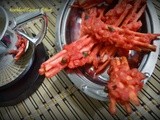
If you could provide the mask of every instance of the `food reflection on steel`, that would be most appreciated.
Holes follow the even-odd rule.
[[[156,46],[152,44],[152,41],[156,39],[160,34],[144,33],[140,33],[140,29],[142,25],[141,19],[140,18],[143,14],[145,10],[146,6],[146,0],[122,0],[117,3],[115,7],[109,10],[108,10],[103,3],[100,7],[98,2],[92,3],[92,5],[88,7],[88,2],[86,2],[87,6],[83,5],[79,7],[84,7],[81,19],[82,19],[80,31],[80,38],[70,44],[64,45],[63,50],[58,53],[54,56],[50,58],[42,64],[39,70],[39,73],[49,78],[54,76],[64,68],[68,68],[72,69],[87,65],[87,64],[91,65],[94,69],[96,75],[101,73],[109,67],[108,73],[110,77],[109,81],[106,85],[106,89],[108,90],[109,98],[110,102],[109,109],[112,114],[116,114],[116,103],[123,105],[128,113],[131,113],[131,109],[129,103],[130,102],[134,103],[135,105],[139,105],[139,101],[137,96],[139,91],[142,89],[143,84],[142,80],[146,77],[139,71],[137,67],[134,68],[133,64],[136,64],[140,58],[140,55],[152,51],[156,51]],[[135,51],[136,53],[133,60],[129,59],[129,51]],[[71,7],[77,7],[77,3],[76,3]],[[132,61],[134,62],[132,65]]]
[[[28,40],[20,35],[17,34],[17,38],[18,37],[15,47],[16,45],[16,49],[10,50],[9,49],[8,54],[12,54],[13,55],[15,60],[18,61],[24,53],[25,53],[26,49],[28,42],[27,44]]]

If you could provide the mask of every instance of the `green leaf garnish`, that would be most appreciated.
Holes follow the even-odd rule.
[[[81,53],[84,55],[82,56],[87,57],[88,56],[88,52],[85,51]]]
[[[61,64],[66,64],[67,63],[67,59],[63,57],[61,61]]]
[[[114,32],[115,30],[113,27],[109,26],[108,25],[108,29],[110,32]]]

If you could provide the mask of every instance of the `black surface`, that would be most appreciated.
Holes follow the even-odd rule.
[[[16,104],[27,98],[29,96],[36,91],[43,81],[44,80],[44,76],[40,76],[38,73],[38,71],[42,62],[43,62],[47,59],[47,55],[44,47],[43,44],[40,44],[36,47],[35,52],[35,57],[31,67],[27,73],[19,80],[14,84],[8,88],[0,90],[0,106],[7,106]]]

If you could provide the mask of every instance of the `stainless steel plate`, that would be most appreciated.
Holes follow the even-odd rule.
[[[57,49],[60,50],[62,49],[63,45],[71,43],[79,37],[79,32],[81,21],[81,11],[77,8],[73,8],[69,7],[76,1],[74,0],[67,0],[69,1],[64,1],[62,8],[57,20],[57,24],[56,28],[57,32],[56,34],[57,40]],[[106,72],[96,77],[89,73],[88,70],[92,71],[91,67],[88,69],[85,65],[85,67],[78,69],[73,73],[67,73],[67,74],[70,79],[75,85],[76,86],[86,94],[96,99],[105,101],[106,99],[107,101],[107,93],[104,91],[105,85],[107,81],[109,76],[106,73]],[[147,8],[144,15],[142,17],[143,26],[142,27],[142,32],[160,33],[159,24],[158,18],[154,7],[151,1],[147,0]],[[154,69],[156,64],[159,51],[159,45],[160,43],[158,41],[154,40],[153,45],[154,43],[157,47],[157,48],[155,52],[151,52],[141,57],[143,58],[140,62],[138,69],[147,76],[145,80],[144,81],[145,84],[151,75]]]

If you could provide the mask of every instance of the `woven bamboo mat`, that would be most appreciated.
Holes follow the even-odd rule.
[[[61,72],[54,77],[50,79],[45,78],[45,79],[41,86],[31,95],[26,99],[19,103],[15,105],[6,107],[0,107],[0,120],[6,120],[13,119],[17,120],[22,119],[52,120],[50,119],[61,120],[101,120],[126,120],[124,119],[133,120],[141,120],[145,119],[150,120],[160,120],[160,61],[160,54],[153,74],[150,79],[139,94],[139,97],[141,105],[138,107],[132,106],[134,112],[129,116],[121,106],[117,106],[118,110],[116,115],[114,116],[111,115],[108,110],[108,103],[96,100],[89,97],[84,94],[76,88],[63,72]],[[18,7],[25,8],[23,7],[36,8],[42,7],[47,8],[51,8],[51,11],[46,12],[48,16],[49,20],[49,26],[47,34],[43,41],[43,43],[46,47],[47,52],[49,56],[51,56],[56,53],[55,44],[55,30],[56,18],[61,4],[61,0],[5,0],[0,1],[0,5],[4,6],[7,10],[13,7]],[[39,21],[37,21],[27,25],[31,32],[36,33],[39,29]],[[157,0],[153,0],[153,2],[157,11],[160,20],[160,4]],[[14,16],[19,15],[19,13],[13,13]]]

